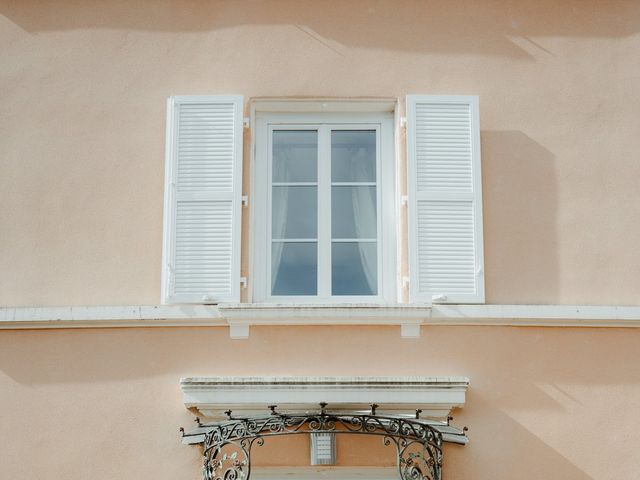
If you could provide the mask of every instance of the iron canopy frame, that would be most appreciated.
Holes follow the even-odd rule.
[[[371,405],[370,413],[327,411],[325,403],[320,403],[320,411],[309,413],[279,413],[276,406],[269,406],[270,413],[264,415],[240,418],[234,418],[230,410],[226,411],[227,419],[209,424],[198,424],[204,430],[203,453],[204,457],[203,480],[251,480],[251,454],[254,446],[262,446],[268,437],[324,433],[339,435],[366,435],[381,436],[384,445],[395,447],[398,480],[442,480],[442,455],[443,433],[427,420],[419,418],[420,410],[416,410],[415,418],[397,415],[376,415],[377,404]]]

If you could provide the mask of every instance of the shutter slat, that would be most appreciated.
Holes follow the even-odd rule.
[[[174,97],[169,100],[167,162],[167,189],[165,237],[165,266],[167,271],[163,283],[165,303],[206,303],[226,301],[239,301],[240,209],[242,162],[242,96],[191,97]]]
[[[409,170],[410,290],[412,301],[431,301],[433,296],[445,296],[448,303],[484,303],[481,194],[478,107],[477,97],[407,96],[407,145]]]

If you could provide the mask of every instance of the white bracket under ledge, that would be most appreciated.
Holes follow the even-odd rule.
[[[180,382],[185,407],[196,410],[197,415],[207,418],[223,418],[225,410],[232,410],[236,415],[245,416],[266,413],[269,405],[277,405],[279,413],[317,411],[320,402],[327,402],[329,410],[369,411],[372,403],[377,405],[378,413],[413,416],[419,408],[423,417],[445,420],[454,408],[462,407],[465,403],[469,381],[468,377],[448,376],[408,377],[358,377],[204,377],[182,378]]]
[[[431,316],[431,304],[395,304],[391,305],[371,304],[258,304],[236,303],[237,304],[218,304],[219,315],[230,325],[230,337],[236,339],[245,339],[249,337],[249,326],[255,325],[399,325],[401,329],[401,337],[406,338],[413,338],[420,337],[422,324]]]

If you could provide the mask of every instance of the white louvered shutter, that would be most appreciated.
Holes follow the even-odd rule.
[[[243,98],[239,96],[179,96],[168,99],[167,142],[163,286],[163,302],[168,303],[202,303],[237,302],[240,298],[240,245],[243,120]]]
[[[483,242],[478,98],[474,96],[429,96],[409,95],[407,99],[407,143],[408,163],[410,296],[412,301],[432,301],[442,303],[484,303]]]

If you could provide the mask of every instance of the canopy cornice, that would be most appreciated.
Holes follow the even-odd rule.
[[[317,410],[319,402],[327,402],[333,411],[367,411],[372,403],[377,404],[379,414],[411,415],[418,409],[422,410],[423,416],[436,419],[446,419],[453,409],[464,405],[469,381],[468,377],[450,376],[385,376],[381,377],[365,376],[343,377],[320,376],[290,377],[193,377],[180,379],[185,407],[195,410],[201,417],[216,418],[224,417],[224,410],[232,409],[237,415],[248,416],[262,413],[267,405],[277,404],[281,412],[300,412]]]

